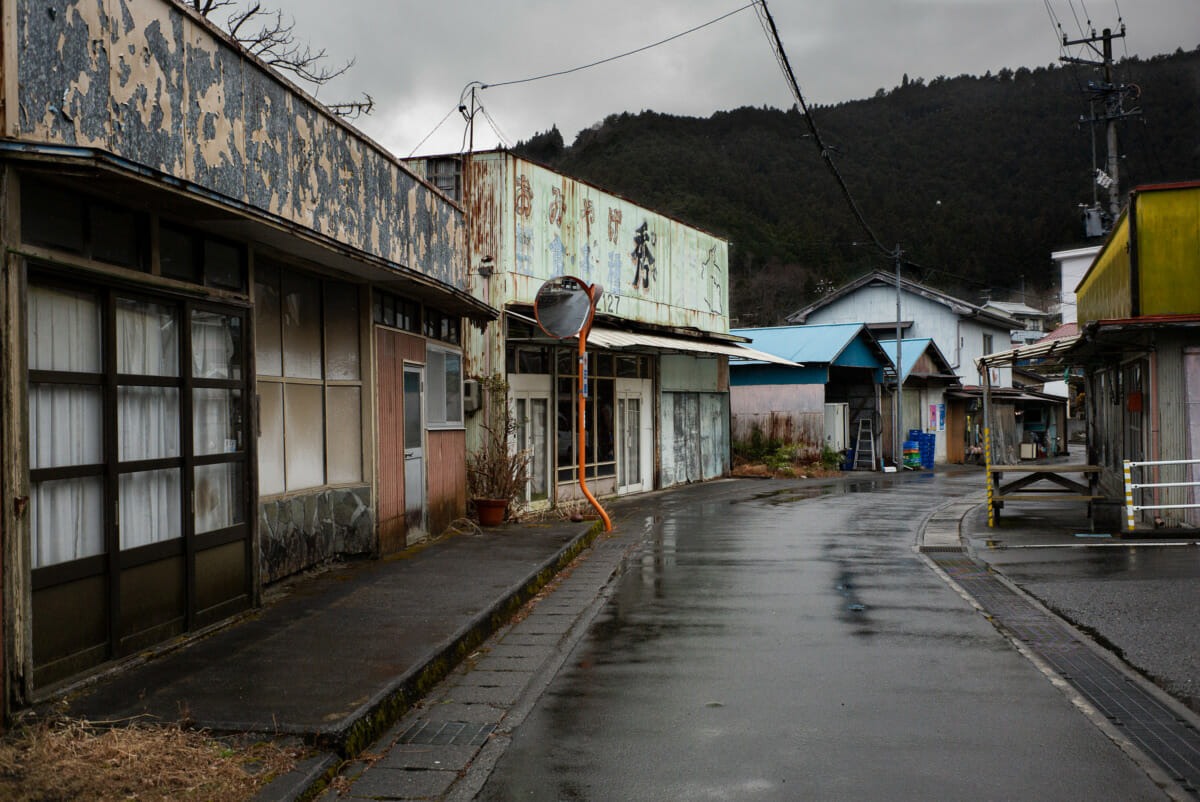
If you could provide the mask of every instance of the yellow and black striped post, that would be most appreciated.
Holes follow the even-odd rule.
[[[991,464],[990,429],[985,426],[984,431],[985,466],[987,487],[988,528],[995,527],[994,519],[995,511],[993,504],[993,492]]]
[[[1133,504],[1132,469],[1132,463],[1128,460],[1123,460],[1125,498],[1127,521],[1127,527],[1129,531],[1133,531],[1135,527],[1135,518]]]

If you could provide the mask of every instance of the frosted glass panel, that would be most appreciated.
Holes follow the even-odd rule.
[[[328,480],[331,484],[361,481],[362,475],[361,422],[360,387],[329,387],[328,392],[328,442],[329,446],[328,465]]]
[[[285,389],[285,434],[286,486],[288,491],[324,485],[324,429],[323,400],[324,388],[319,385],[287,385]]]
[[[118,456],[120,461],[129,461],[178,457],[180,453],[179,410],[180,391],[176,388],[131,386],[120,386],[118,390]]]
[[[241,378],[241,318],[207,311],[196,310],[192,315],[192,375],[197,378],[237,380]]]
[[[178,329],[175,310],[169,307],[121,298],[116,300],[117,310],[117,372],[125,374],[163,376],[179,376],[179,348]]]
[[[271,382],[263,382],[258,385],[259,401],[259,425],[260,429],[258,441],[259,492],[262,495],[273,495],[285,492],[283,446],[283,384]]]
[[[119,481],[120,537],[120,547],[124,550],[181,537],[181,493],[179,468],[122,474]]]
[[[34,384],[30,386],[29,403],[30,441],[30,468],[35,469],[79,465],[94,465],[103,462],[102,392],[100,387],[53,384]]]
[[[31,492],[31,524],[33,567],[37,568],[104,553],[103,528],[103,477],[96,476],[34,483]]]
[[[289,275],[282,278],[282,322],[284,361],[284,375],[288,377],[317,379],[322,378],[321,310],[320,284],[316,280],[301,276]]]
[[[542,500],[548,498],[548,479],[546,466],[548,449],[548,434],[549,400],[536,398],[530,400],[530,410],[527,425],[529,434],[526,448],[531,449],[529,477],[532,500]]]
[[[237,452],[243,450],[241,420],[241,391],[203,388],[193,390],[193,444],[195,454],[202,455]]]
[[[195,532],[200,533],[221,529],[245,522],[245,509],[241,465],[237,463],[197,466],[194,473],[195,483]]]
[[[282,376],[281,314],[278,270],[270,266],[259,264],[255,270],[256,277],[254,288],[256,370],[259,375]]]
[[[93,297],[88,294],[32,285],[28,292],[28,357],[30,370],[39,370],[98,373],[101,369],[101,316],[99,306]]]
[[[445,421],[454,423],[462,421],[462,381],[461,358],[458,354],[446,353],[445,358],[445,377],[444,381],[445,395]]]
[[[327,378],[338,380],[355,380],[360,378],[358,289],[353,284],[327,283],[326,288],[325,318]]]

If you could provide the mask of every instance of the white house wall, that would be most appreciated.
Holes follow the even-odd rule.
[[[982,377],[975,365],[975,360],[983,355],[983,334],[992,334],[994,351],[1007,350],[1009,341],[1009,329],[961,317],[943,304],[905,291],[901,299],[900,319],[913,323],[903,334],[904,339],[931,338],[964,384],[982,384]],[[879,323],[896,319],[896,292],[894,286],[865,286],[810,313],[805,322],[810,325],[845,323]],[[1001,368],[993,378],[993,386],[1011,386],[1011,368]]]

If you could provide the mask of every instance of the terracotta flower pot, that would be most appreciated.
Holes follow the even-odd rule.
[[[507,500],[501,499],[475,499],[475,505],[481,526],[498,526],[504,521],[507,505]]]

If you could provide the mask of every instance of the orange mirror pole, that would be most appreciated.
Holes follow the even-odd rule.
[[[579,383],[578,398],[578,466],[580,487],[584,495],[599,514],[604,524],[605,531],[612,531],[611,519],[587,487],[585,473],[585,428],[586,412],[585,405],[587,389],[585,372],[586,360],[586,340],[594,318],[596,299],[594,285],[588,287],[588,293],[591,300],[591,308],[587,320],[579,334],[578,379]]]

